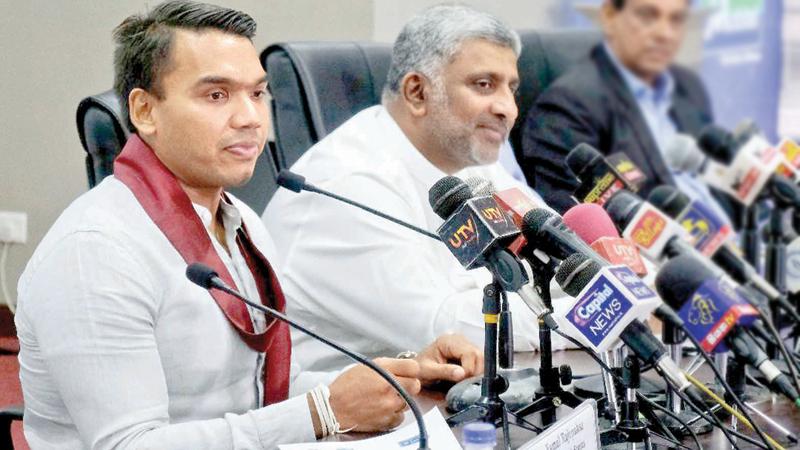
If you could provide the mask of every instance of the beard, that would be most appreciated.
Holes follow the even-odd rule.
[[[501,144],[495,145],[481,141],[476,134],[479,124],[483,119],[481,115],[473,121],[462,121],[454,113],[445,95],[437,95],[433,97],[429,116],[427,121],[429,134],[436,143],[439,149],[447,154],[450,159],[462,167],[491,164],[497,161]],[[497,120],[489,120],[493,123]]]

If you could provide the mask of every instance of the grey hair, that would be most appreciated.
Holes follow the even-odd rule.
[[[419,72],[436,83],[441,69],[453,59],[464,41],[471,39],[482,39],[512,49],[518,58],[521,51],[521,42],[518,34],[495,16],[474,9],[464,5],[450,4],[430,7],[417,14],[404,26],[393,45],[391,63],[382,95],[382,100],[384,104],[398,96],[403,76],[411,72]]]

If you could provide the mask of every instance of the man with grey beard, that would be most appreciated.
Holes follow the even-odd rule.
[[[520,37],[495,17],[463,6],[436,6],[419,13],[407,23],[396,40],[381,104],[361,111],[306,152],[291,169],[315,185],[353,199],[424,229],[435,230],[443,221],[432,210],[427,199],[430,187],[445,175],[478,176],[492,181],[497,190],[515,187],[526,190],[497,163],[498,153],[518,115],[515,96],[518,85],[517,61],[520,51]],[[486,269],[466,271],[443,244],[370,214],[317,195],[279,190],[262,216],[278,248],[278,268],[291,314],[320,333],[338,337],[340,343],[369,355],[386,354],[420,347],[443,333],[458,331],[480,346],[483,340],[482,289],[492,279]],[[302,364],[312,370],[325,370],[341,365],[340,356],[305,336],[293,335],[293,343]],[[536,318],[517,297],[511,296],[516,346],[517,350],[534,350],[537,343]]]

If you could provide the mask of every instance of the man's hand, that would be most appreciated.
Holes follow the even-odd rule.
[[[391,385],[368,367],[359,365],[345,372],[335,379],[329,387],[331,406],[342,430],[353,428],[354,431],[369,432],[389,430],[399,425],[403,419],[403,412],[407,405]],[[412,397],[421,391],[420,376],[420,366],[416,360],[379,358],[374,362],[390,373]]]
[[[423,385],[429,385],[440,380],[445,381],[458,382],[466,378],[482,374],[484,369],[483,362],[483,351],[470,343],[463,335],[450,334],[441,336],[416,357],[420,367],[419,378]]]

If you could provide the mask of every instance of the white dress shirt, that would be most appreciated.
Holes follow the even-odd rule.
[[[492,280],[487,269],[465,270],[442,243],[356,208],[317,194],[279,189],[264,212],[263,219],[277,247],[281,277],[290,313],[316,331],[370,357],[423,348],[446,331],[463,333],[477,345],[483,345],[482,289]],[[313,184],[359,202],[424,229],[434,231],[443,221],[433,212],[428,199],[428,189],[446,174],[429,162],[411,143],[383,106],[374,106],[360,112],[307,151],[292,168]],[[294,347],[301,367],[324,370],[343,365],[340,356],[302,335],[292,334]],[[516,295],[510,294],[516,350],[534,350],[538,340],[537,318]],[[528,188],[512,178],[499,164],[468,168],[457,176],[478,176],[492,181],[497,190],[515,187],[525,190],[543,206],[541,199]],[[554,299],[554,305],[564,305],[566,299]]]
[[[25,404],[24,426],[26,438],[33,449],[142,449],[274,449],[279,443],[315,440],[306,395],[299,395],[281,403],[263,407],[263,354],[248,348],[208,292],[188,281],[184,274],[186,263],[141,207],[128,187],[110,176],[97,187],[79,198],[63,213],[39,245],[19,281],[19,303],[15,320],[20,342],[20,372]],[[276,260],[274,246],[255,213],[235,198],[234,205],[221,205],[229,254],[211,237],[219,254],[240,289],[250,298],[258,298],[255,282],[233,238],[243,219],[256,246],[272,261]],[[333,375],[303,374],[293,365],[293,392],[330,379]],[[208,230],[212,216],[206,208],[194,206]],[[262,315],[252,315],[257,330],[266,324]]]

